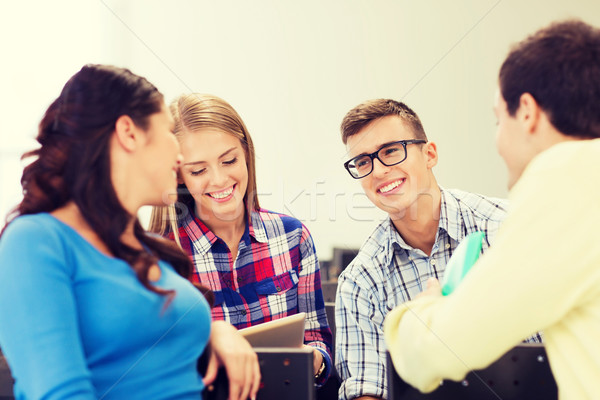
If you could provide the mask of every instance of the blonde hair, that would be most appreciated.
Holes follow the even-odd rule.
[[[175,135],[181,141],[183,134],[208,128],[217,129],[232,135],[239,139],[245,154],[248,176],[248,183],[244,199],[245,208],[248,212],[260,209],[257,193],[255,162],[255,152],[252,140],[242,119],[232,106],[224,100],[214,95],[193,93],[179,96],[170,105],[170,110],[175,122]],[[176,243],[181,246],[178,233],[178,217],[175,205],[159,207],[153,207],[150,222],[149,231],[165,235],[173,231]],[[194,210],[194,200],[184,184],[179,184],[178,189],[177,203],[185,205],[190,210]]]

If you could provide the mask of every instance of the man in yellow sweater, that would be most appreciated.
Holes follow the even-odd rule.
[[[554,24],[537,32],[514,47],[501,67],[495,111],[498,121],[497,148],[508,167],[511,207],[492,247],[482,256],[457,289],[449,296],[441,297],[437,280],[416,300],[402,304],[387,315],[384,327],[385,341],[396,369],[404,380],[424,392],[434,391],[442,379],[460,380],[471,370],[486,367],[533,332],[543,330],[551,368],[558,383],[560,399],[584,399],[600,397],[600,247],[597,236],[600,223],[600,30],[580,21],[568,21]]]

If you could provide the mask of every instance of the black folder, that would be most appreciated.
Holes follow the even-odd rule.
[[[558,398],[558,392],[556,383],[550,368],[545,349],[542,344],[521,344],[510,350],[495,362],[486,368],[468,373],[464,380],[459,382],[444,380],[439,388],[430,393],[424,394],[403,381],[395,371],[389,353],[387,355],[389,400],[453,400],[457,399],[466,400],[507,400],[511,399],[542,400],[553,400]]]

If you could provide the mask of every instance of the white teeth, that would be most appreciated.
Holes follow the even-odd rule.
[[[385,186],[379,189],[380,192],[382,193],[386,193],[394,189],[400,185],[404,180],[399,180]]]
[[[233,191],[234,186],[233,188],[233,186],[228,189],[224,191],[218,192],[209,193],[210,196],[217,199],[222,199],[230,195]]]

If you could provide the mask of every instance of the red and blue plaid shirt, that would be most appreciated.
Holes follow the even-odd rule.
[[[327,320],[321,285],[319,266],[312,237],[306,227],[298,220],[292,217],[261,209],[250,213],[245,231],[240,241],[237,258],[233,257],[226,243],[218,237],[190,210],[180,223],[178,231],[182,247],[190,256],[195,268],[191,281],[203,284],[214,292],[215,302],[212,312],[213,320],[225,320],[240,329],[301,312],[306,312],[305,343],[320,350],[326,363],[325,379],[332,367],[331,355],[332,335]],[[172,233],[168,236],[173,239]]]

